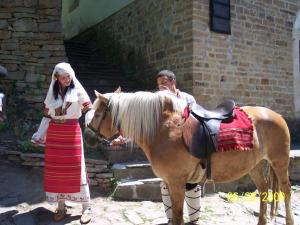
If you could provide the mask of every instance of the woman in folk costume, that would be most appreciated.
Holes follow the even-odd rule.
[[[82,203],[82,210],[81,223],[85,224],[90,222],[91,218],[91,214],[90,195],[85,165],[83,145],[81,130],[78,120],[84,112],[88,111],[92,107],[89,97],[79,81],[75,78],[75,73],[69,63],[60,63],[55,66],[52,75],[52,79],[45,101],[45,108],[44,112],[45,116],[50,118],[50,120],[47,132],[45,158],[44,185],[46,194],[46,198],[49,203],[54,203],[58,202],[58,207],[54,215],[54,220],[57,221],[64,219],[66,213],[65,200]]]

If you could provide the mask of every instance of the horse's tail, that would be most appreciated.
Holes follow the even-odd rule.
[[[271,203],[271,207],[270,214],[271,220],[277,213],[278,207],[278,203],[277,199],[274,199],[274,196],[278,195],[280,191],[280,189],[277,176],[273,168],[269,165],[269,185],[272,190]],[[268,196],[270,193],[271,192],[268,192]]]

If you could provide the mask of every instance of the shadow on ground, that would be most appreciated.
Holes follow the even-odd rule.
[[[40,168],[30,168],[23,166],[16,165],[11,163],[6,160],[0,158],[0,181],[0,206],[6,207],[15,206],[22,203],[32,204],[36,204],[45,201],[45,194],[43,188],[43,170]],[[108,193],[104,193],[96,188],[91,188],[91,198],[102,197],[108,196]]]

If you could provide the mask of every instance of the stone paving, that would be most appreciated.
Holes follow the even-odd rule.
[[[46,203],[42,185],[42,173],[41,169],[29,169],[11,164],[8,162],[0,159],[0,225],[80,225],[81,206],[70,203],[68,205],[68,214],[65,220],[58,223],[52,221],[52,217],[55,206]],[[146,201],[140,202],[127,202],[113,201],[112,198],[101,193],[95,189],[91,189],[92,198],[93,218],[89,225],[129,225],[144,224],[148,225],[152,224],[161,225],[166,223],[162,203]],[[251,225],[257,224],[258,218],[258,200],[250,201],[238,201],[231,203],[226,200],[227,195],[224,193],[220,193],[207,196],[201,199],[202,205],[202,212],[200,224],[213,225],[225,224],[236,225],[246,224]],[[294,190],[292,207],[294,212],[295,225],[300,225],[300,190],[299,186],[293,186]],[[269,224],[285,224],[283,207],[280,203],[279,216],[274,220],[269,222]],[[187,215],[185,211],[185,220],[188,221]]]

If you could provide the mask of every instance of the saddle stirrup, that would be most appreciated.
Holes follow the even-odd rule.
[[[173,219],[172,210],[172,204],[168,188],[167,184],[163,182],[161,182],[160,185],[162,197],[162,201],[164,206],[165,213],[168,221],[168,225],[171,225],[172,223],[172,217]]]
[[[201,187],[202,186],[198,185],[197,186],[190,190],[185,192],[185,201],[187,206],[187,210],[189,215],[190,222],[193,224],[197,224],[197,222],[200,217],[200,201],[201,191]]]

